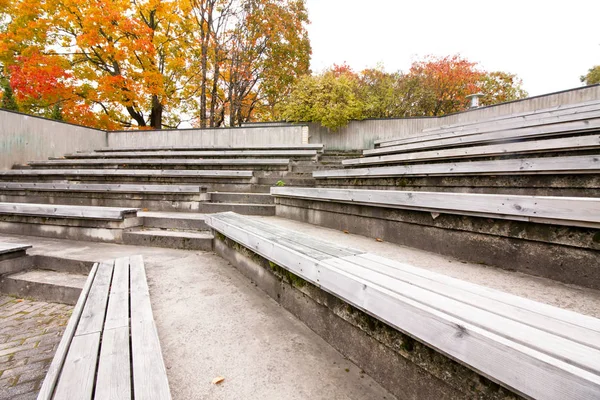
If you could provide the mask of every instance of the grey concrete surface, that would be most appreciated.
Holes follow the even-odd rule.
[[[36,300],[57,303],[61,303],[75,306],[87,278],[87,275],[45,270],[39,270],[35,269],[21,272],[0,278],[0,293],[25,298],[32,298]]]
[[[277,400],[316,399],[371,400],[395,398],[318,336],[222,259],[213,253],[95,243],[17,236],[0,236],[1,241],[17,243],[24,241],[33,245],[29,253],[89,261],[100,260],[135,254],[143,254],[150,288],[150,294],[173,398],[177,400],[202,399],[220,400],[243,399]],[[226,378],[221,384],[214,386],[211,382],[217,375]]]
[[[379,242],[375,239],[309,224],[278,217],[253,217],[262,221],[315,236],[322,239],[329,240],[336,244],[348,246],[439,273],[527,298],[544,303],[595,317],[600,319],[600,291],[562,283],[548,279],[479,264],[465,262],[461,260],[405,246],[384,242]]]
[[[103,131],[63,123],[51,120],[0,110],[0,169],[9,169],[15,164],[23,164],[30,160],[41,160],[50,157],[55,157],[80,150],[93,150],[107,145],[107,134]]]

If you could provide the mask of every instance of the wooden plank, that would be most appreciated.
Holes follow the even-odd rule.
[[[441,275],[436,278],[425,278],[412,267],[406,265],[398,268],[359,255],[341,258],[325,260],[329,264],[346,272],[406,296],[414,290],[419,298],[426,292],[427,304],[445,312],[457,316],[462,309],[465,313],[459,317],[476,325],[490,324],[491,317],[484,317],[482,313],[491,313],[495,317],[506,318],[505,323],[498,319],[498,324],[502,324],[501,330],[493,324],[485,328],[491,331],[502,332],[505,337],[513,335],[524,344],[528,339],[518,339],[519,335],[524,335],[525,330],[529,330],[531,336],[540,343],[547,343],[533,329],[541,331],[548,335],[557,336],[563,341],[573,342],[585,347],[582,353],[595,352],[600,356],[600,332],[585,326],[576,325],[560,319],[560,312],[556,317],[553,309],[561,310],[547,305],[545,314],[537,313],[523,306],[509,304],[511,300],[503,301],[501,291],[496,298],[486,296],[485,292],[467,282],[455,286],[453,281],[447,280]],[[543,352],[552,353],[568,347],[558,345],[549,350],[538,349]],[[434,294],[441,304],[434,306],[432,301]],[[588,317],[595,326],[600,320]],[[518,324],[526,326],[520,329]],[[508,326],[513,327],[504,332]],[[586,320],[584,315],[580,320]],[[455,303],[460,304],[454,308]],[[529,345],[534,347],[535,343]]]
[[[412,150],[427,149],[431,149],[445,147],[456,147],[470,145],[479,143],[483,144],[497,142],[522,140],[560,135],[572,134],[580,132],[595,131],[600,129],[600,118],[589,119],[548,125],[536,126],[518,129],[503,129],[494,131],[449,137],[421,142],[396,145],[390,145],[387,149],[394,153],[407,152]],[[365,150],[364,155],[380,154],[382,153],[374,153],[374,150]]]
[[[343,246],[336,245],[335,243],[327,243],[306,234],[282,228],[276,226],[251,219],[232,212],[218,213],[215,217],[232,224],[242,224],[250,232],[257,232],[273,241],[286,245],[301,253],[308,255],[316,259],[325,259],[333,257],[343,257],[365,253],[363,251]]]
[[[318,150],[218,150],[196,151],[181,151],[164,150],[160,151],[115,151],[97,152],[77,153],[65,155],[65,159],[87,159],[110,158],[133,158],[137,157],[142,158],[178,158],[193,157],[197,158],[210,157],[310,157],[314,157],[318,154]]]
[[[588,106],[596,106],[600,104],[600,101],[594,99],[594,101],[572,104],[562,104],[553,107],[517,113],[500,115],[500,116],[479,120],[440,126],[423,129],[422,133],[438,132],[443,130],[447,130],[455,128],[460,128],[468,126],[479,125],[492,122],[507,120],[520,118],[523,119],[531,119],[548,116],[557,111],[564,110],[570,110],[570,112],[575,113],[580,112]]]
[[[0,190],[21,190],[44,191],[61,191],[84,192],[92,192],[103,193],[107,192],[126,193],[136,193],[140,192],[147,193],[200,193],[206,190],[200,186],[186,185],[143,185],[121,184],[76,184],[54,183],[24,182],[0,182]]]
[[[92,398],[100,339],[100,331],[88,334],[74,337],[70,345],[63,369],[57,384],[53,400],[93,399]]]
[[[145,322],[154,320],[151,305],[149,294],[149,290],[142,256],[137,255],[130,258],[130,278],[131,324]]]
[[[491,175],[518,175],[541,174],[592,174],[600,172],[600,155],[550,157],[507,159],[483,161],[470,161],[445,163],[398,165],[386,167],[378,167],[347,169],[313,171],[313,177],[319,179],[372,178],[420,176]]]
[[[154,321],[132,322],[131,331],[132,360],[134,392],[136,400],[170,400],[171,396],[166,371],[164,364],[157,331]]]
[[[511,129],[518,129],[526,127],[530,127],[574,121],[578,121],[593,118],[598,118],[600,115],[600,107],[596,105],[579,108],[576,110],[559,110],[545,117],[538,117],[530,119],[522,118],[517,118],[506,121],[479,124],[475,125],[458,127],[450,129],[446,129],[425,135],[414,136],[387,140],[378,144],[381,147],[385,147],[403,144],[422,142],[443,138],[460,136],[469,134]]]
[[[99,219],[108,220],[123,220],[125,214],[137,213],[138,208],[126,208],[106,207],[84,206],[54,205],[22,203],[10,203],[2,202],[0,205],[0,214],[36,216],[48,217],[65,218]]]
[[[58,346],[45,378],[38,394],[37,400],[51,400],[54,392],[55,387],[64,364],[68,350],[70,346],[76,330],[91,287],[98,269],[98,263],[95,263],[92,267],[81,293],[69,319],[61,340]]]
[[[95,152],[118,152],[141,151],[191,151],[226,150],[230,151],[235,150],[314,150],[322,150],[325,145],[322,144],[283,145],[272,144],[274,145],[262,145],[232,146],[212,145],[194,146],[148,146],[112,148],[108,147],[95,150]]]
[[[75,336],[80,336],[92,333],[101,332],[103,328],[110,286],[114,265],[114,261],[99,263],[97,273],[89,293],[87,301],[82,312]]]
[[[479,285],[464,281],[393,260],[369,253],[354,256],[363,267],[370,268],[374,264],[379,271],[384,267],[393,268],[392,276],[399,278],[403,276],[410,278],[417,277],[427,280],[427,285],[431,282],[442,284],[452,288],[497,302],[499,306],[503,304],[541,316],[562,322],[567,325],[589,332],[593,336],[600,332],[600,319],[595,318],[564,309],[552,306]],[[560,333],[562,328],[555,327],[556,333]],[[523,323],[533,323],[524,317]],[[594,347],[600,342],[596,341]],[[433,288],[428,286],[432,291]]]
[[[271,159],[267,158],[261,159],[239,158],[235,159],[151,159],[129,158],[121,158],[117,159],[67,159],[36,161],[32,161],[27,164],[33,167],[56,166],[75,166],[73,167],[104,165],[155,165],[159,166],[170,165],[201,166],[222,166],[226,165],[239,166],[245,166],[249,165],[256,166],[285,166],[289,164],[290,159]]]
[[[115,259],[113,275],[105,321],[104,329],[111,329],[129,326],[129,258],[123,257]]]
[[[105,329],[102,334],[102,343],[98,367],[98,371],[96,380],[95,399],[128,400],[132,400],[131,385],[130,332],[129,326],[110,329]]]
[[[444,149],[407,153],[393,154],[352,159],[342,161],[342,165],[370,165],[417,162],[445,159],[470,158],[482,157],[501,156],[515,154],[526,154],[547,152],[572,151],[580,151],[600,148],[600,135],[594,134],[595,135],[529,141],[478,146]],[[372,152],[369,154],[382,154],[387,152]]]
[[[9,243],[0,242],[0,255],[5,254],[24,251],[30,248],[32,248],[32,245]]]
[[[56,169],[26,169],[6,170],[0,171],[0,176],[58,176],[62,177],[75,176],[104,176],[149,177],[170,177],[231,178],[253,178],[253,171],[214,170],[163,170],[125,169]]]
[[[278,197],[285,197],[354,204],[359,204],[377,207],[400,208],[434,212],[488,217],[572,226],[595,227],[600,227],[600,199],[590,198],[535,196],[505,195],[460,193],[377,190],[272,187],[271,194]]]
[[[567,360],[551,357],[544,353],[486,330],[389,290],[332,267],[326,262],[320,262],[256,235],[250,235],[242,226],[234,226],[224,223],[210,214],[206,219],[209,226],[272,261],[289,269],[293,272],[359,308],[439,350],[444,354],[467,365],[493,380],[520,393],[533,398],[562,399],[566,398],[595,399],[600,393],[600,380],[598,375],[573,365]],[[591,362],[596,371],[598,360],[587,358],[580,353],[582,363],[586,365]]]

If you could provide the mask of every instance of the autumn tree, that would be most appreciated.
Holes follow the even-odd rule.
[[[581,82],[582,82],[586,85],[600,84],[600,65],[594,67],[589,69],[587,74],[583,76],[580,77]]]
[[[8,16],[8,23],[0,29],[0,63],[6,77],[11,66],[33,74],[23,62],[34,53],[47,58],[44,65],[61,66],[63,76],[56,71],[56,81],[47,97],[30,98],[39,111],[44,108],[55,111],[56,92],[61,86],[60,111],[66,117],[75,116],[75,110],[93,112],[97,118],[84,118],[92,124],[117,124],[122,127],[176,127],[183,119],[199,116],[200,126],[220,126],[227,120],[236,125],[254,118],[259,111],[264,119],[272,117],[273,106],[296,78],[307,72],[310,47],[305,27],[308,22],[303,0],[102,0],[83,3],[77,0],[47,0],[41,3],[30,0],[17,0],[10,3],[0,3],[0,11]],[[27,84],[21,87],[13,86],[15,93],[28,92]]]
[[[527,97],[528,93],[522,88],[522,80],[514,74],[498,71],[483,73],[478,85],[479,91],[484,94],[480,101],[481,106],[486,106],[521,99]]]

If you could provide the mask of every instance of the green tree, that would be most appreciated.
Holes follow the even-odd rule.
[[[593,66],[595,67],[589,69],[587,74],[583,76],[580,77],[581,82],[585,83],[587,85],[591,85],[600,83],[600,65],[596,66]]]
[[[343,73],[339,74],[331,70],[321,75],[315,76],[305,76],[296,83],[290,95],[284,103],[281,109],[281,115],[286,121],[301,122],[317,122],[333,131],[348,124],[350,120],[364,119],[364,103],[359,97],[359,87],[358,80],[353,73]]]
[[[10,83],[8,79],[0,79],[0,86],[2,90],[2,96],[0,104],[0,107],[7,110],[18,111],[20,110],[14,96]]]

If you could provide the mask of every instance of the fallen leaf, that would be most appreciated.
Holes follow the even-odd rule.
[[[17,299],[16,302],[22,302],[25,300],[21,299]]]
[[[212,380],[212,384],[216,384],[215,385],[219,384],[223,382],[225,378],[223,377],[217,377]]]
[[[383,239],[379,238],[376,238],[376,241],[379,242],[383,242]]]
[[[148,210],[148,208],[142,208],[142,211],[147,212]]]
[[[349,234],[349,231],[347,230],[343,230],[343,233],[348,234]]]

